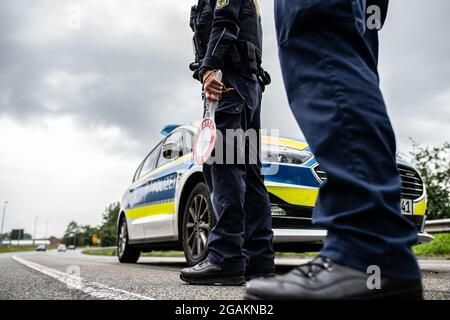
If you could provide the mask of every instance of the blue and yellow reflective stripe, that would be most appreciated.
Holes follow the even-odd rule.
[[[179,164],[192,157],[192,152],[188,154],[183,156],[175,160],[164,165],[149,172],[142,176],[133,183],[133,187],[134,186],[138,184],[143,180],[148,177],[152,175],[155,175],[171,168]]]
[[[314,206],[317,200],[319,190],[316,188],[304,188],[294,185],[270,182],[266,184],[267,190],[274,195],[290,204],[310,207]]]
[[[314,207],[316,203],[319,192],[319,189],[311,188],[303,188],[300,186],[296,186],[288,184],[270,182],[266,184],[267,190],[274,195],[290,204],[303,206]],[[414,215],[425,215],[427,207],[427,200],[428,199],[424,198],[419,201],[414,203]]]
[[[168,202],[166,203],[156,204],[139,207],[126,210],[126,215],[128,219],[136,219],[154,216],[161,215],[173,215],[175,210],[175,202]]]
[[[300,150],[304,150],[308,147],[307,143],[290,139],[270,136],[263,136],[261,137],[261,141],[263,144],[274,145],[289,148]]]
[[[425,215],[427,207],[427,200],[428,199],[424,198],[422,200],[416,203],[414,203],[414,215]]]

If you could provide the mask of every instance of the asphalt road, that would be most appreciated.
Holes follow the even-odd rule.
[[[197,300],[210,299],[222,299],[227,300],[242,299],[246,287],[194,286],[185,285],[179,278],[179,270],[186,265],[183,258],[141,258],[137,264],[126,265],[118,263],[116,257],[96,256],[86,256],[77,250],[60,253],[56,251],[0,254],[0,299],[42,299],[46,300],[67,299],[168,299],[176,300],[181,299]],[[424,275],[425,299],[445,299],[450,300],[450,261],[424,260],[420,262]],[[277,273],[284,273],[304,260],[285,258],[277,261]]]

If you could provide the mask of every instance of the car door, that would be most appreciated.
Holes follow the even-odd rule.
[[[145,189],[146,194],[147,216],[144,222],[144,232],[146,240],[153,242],[170,241],[175,238],[174,219],[176,219],[175,210],[175,198],[178,176],[178,172],[176,166],[176,160],[181,157],[184,153],[183,134],[181,130],[169,135],[164,141],[156,163],[156,167],[150,175]]]
[[[125,197],[124,197],[126,209],[126,214],[128,221],[129,236],[130,240],[141,240],[145,238],[144,230],[144,226],[146,215],[146,186],[152,171],[155,169],[159,154],[162,147],[162,142],[158,146],[153,149],[141,164],[134,175],[132,186],[128,190]]]

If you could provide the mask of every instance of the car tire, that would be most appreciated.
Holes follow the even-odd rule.
[[[205,183],[201,182],[196,185],[189,196],[184,209],[184,214],[182,226],[182,243],[184,252],[188,266],[193,266],[206,259],[208,252],[207,245],[210,232],[215,223],[215,219],[212,208],[209,191]]]
[[[117,248],[117,254],[118,258],[121,263],[136,263],[140,256],[141,252],[136,248],[129,244],[128,230],[127,225],[126,217],[122,217],[120,221],[118,233]]]

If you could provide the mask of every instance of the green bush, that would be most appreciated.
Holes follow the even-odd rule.
[[[433,236],[436,238],[432,242],[413,246],[413,250],[416,255],[446,255],[450,254],[450,234],[437,234]]]
[[[428,202],[427,219],[429,220],[450,218],[450,163],[448,160],[450,156],[450,143],[448,142],[444,143],[444,145],[437,147],[423,147],[414,142],[412,154],[414,158],[415,165],[421,176],[426,186],[428,197]]]

